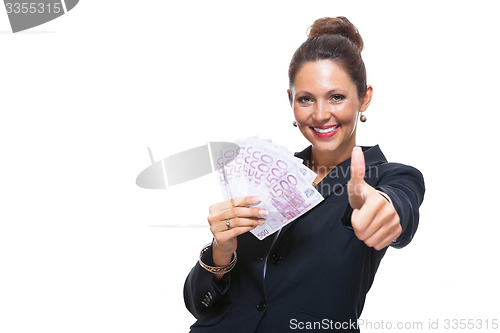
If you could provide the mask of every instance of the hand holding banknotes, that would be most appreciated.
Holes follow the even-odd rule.
[[[399,217],[394,207],[386,195],[366,183],[364,179],[365,171],[365,164],[364,155],[360,147],[355,147],[352,152],[351,159],[351,178],[348,183],[349,203],[354,210],[351,219],[352,226],[358,239],[364,241],[367,246],[372,247],[379,250],[387,246],[402,233]]]
[[[302,159],[295,157],[293,153],[283,146],[275,144],[270,140],[264,140],[253,137],[236,141],[239,148],[236,152],[232,150],[218,152],[220,153],[214,157],[218,167],[217,175],[223,196],[227,200],[234,198],[242,198],[248,196],[255,196],[260,198],[259,206],[267,211],[266,223],[250,230],[254,236],[261,240],[276,232],[311,209],[324,199],[312,184],[317,175],[303,163]],[[229,156],[234,158],[227,162]],[[224,208],[229,208],[227,203]]]
[[[227,200],[210,206],[209,211],[208,221],[210,225],[210,229],[215,239],[213,249],[213,261],[216,266],[225,266],[229,263],[233,254],[237,248],[237,239],[236,237],[265,223],[264,215],[267,215],[267,211],[261,208],[247,206],[259,204],[260,198],[253,196],[247,196]]]

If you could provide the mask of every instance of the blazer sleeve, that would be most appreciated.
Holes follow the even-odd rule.
[[[400,219],[400,223],[402,228],[402,234],[390,245],[396,248],[401,248],[410,243],[414,236],[418,227],[419,221],[419,208],[423,201],[425,190],[425,186],[423,176],[420,171],[413,167],[407,165],[395,163],[387,163],[384,167],[385,170],[381,173],[378,184],[375,188],[387,194],[390,198]]]
[[[215,282],[212,274],[196,263],[187,277],[184,286],[184,301],[187,309],[192,313],[194,317],[198,319],[204,311],[213,306],[221,297],[225,295],[229,288],[230,284],[230,274],[226,273],[218,282]],[[213,266],[212,247],[210,246],[203,254],[201,260],[208,265]]]
[[[378,176],[371,179],[365,179],[368,183],[376,189],[386,193],[390,198],[400,219],[402,230],[401,235],[389,245],[397,248],[401,248],[409,244],[413,238],[418,227],[419,219],[419,208],[423,200],[425,191],[425,186],[423,176],[420,171],[413,167],[407,165],[396,163],[387,163],[377,166],[376,171],[370,173]],[[342,223],[350,230],[352,230],[351,217],[353,210],[348,203],[341,219]]]

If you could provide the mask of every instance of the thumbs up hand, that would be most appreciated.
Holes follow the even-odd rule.
[[[357,238],[363,241],[368,246],[380,250],[387,246],[401,234],[402,230],[400,223],[399,217],[388,196],[377,190],[365,182],[364,178],[365,172],[365,164],[364,155],[360,147],[354,147],[351,157],[351,178],[348,183],[348,189],[349,203],[353,209],[351,219],[351,223]]]

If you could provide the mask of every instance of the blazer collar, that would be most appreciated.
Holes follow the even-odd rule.
[[[350,179],[350,158],[335,166],[317,185],[316,188],[322,195],[325,198],[335,192],[339,194],[345,190],[344,187]],[[379,165],[388,162],[377,144],[374,146],[361,146],[364,154],[366,167],[364,176],[369,178],[375,168]],[[312,146],[310,145],[302,151],[294,154],[297,157],[303,159],[303,164],[309,167],[309,163],[311,156]]]

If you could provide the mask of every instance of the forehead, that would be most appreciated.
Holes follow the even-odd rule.
[[[304,90],[312,92],[320,92],[325,90],[328,91],[335,89],[340,89],[348,91],[352,90],[356,90],[356,87],[349,75],[343,68],[343,67],[336,62],[331,60],[320,60],[312,62],[306,62],[298,71],[295,80],[295,90],[297,91]]]

